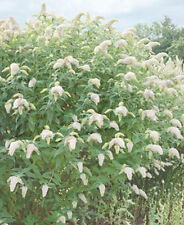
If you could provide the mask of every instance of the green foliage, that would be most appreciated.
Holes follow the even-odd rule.
[[[150,26],[146,24],[138,24],[135,26],[136,32],[139,38],[151,38],[149,39],[153,41],[157,41],[161,44],[153,49],[156,54],[160,52],[164,52],[168,53],[171,57],[175,58],[176,54],[180,59],[184,60],[184,55],[183,51],[184,47],[183,41],[184,35],[184,28],[176,27],[178,26],[174,25],[169,17],[165,17],[164,20],[159,23],[157,22],[153,22]]]
[[[114,20],[105,24],[101,23],[101,17],[91,19],[89,15],[80,14],[69,22],[46,12],[44,5],[34,21],[27,23],[26,29],[20,30],[12,18],[1,22],[0,49],[1,62],[0,67],[1,74],[0,81],[1,98],[0,103],[1,110],[0,123],[0,178],[0,219],[2,223],[34,225],[77,224],[133,224],[139,216],[143,222],[147,211],[146,206],[151,199],[158,203],[162,197],[162,193],[182,182],[184,160],[183,155],[183,125],[184,121],[183,108],[183,77],[182,62],[177,59],[173,61],[164,54],[154,54],[152,48],[156,43],[145,40],[139,41],[133,30],[129,30],[124,33],[117,32],[112,25]],[[141,202],[140,209],[140,214],[136,212],[134,202]]]
[[[177,191],[181,189],[181,187],[176,187],[178,188],[169,192],[171,193],[163,193],[162,196],[163,200],[160,200],[156,206],[154,201],[150,202],[150,207],[148,220],[150,225],[154,225],[158,224],[158,222],[163,225],[165,224],[169,225],[173,224],[174,225],[182,225],[183,223],[183,216],[184,212],[183,207],[183,191],[179,192]]]

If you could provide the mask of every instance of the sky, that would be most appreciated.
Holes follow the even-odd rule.
[[[92,16],[96,16],[100,15],[105,17],[107,20],[114,19],[118,19],[116,26],[121,32],[129,28],[131,28],[138,23],[145,23],[150,24],[154,21],[161,21],[165,16],[169,16],[176,25],[180,26],[184,26],[184,0],[44,0],[0,0],[0,19],[8,18],[9,16],[13,16],[19,24],[23,27],[27,19],[32,19],[32,15],[36,13],[40,10],[42,2],[45,2],[49,12],[54,12],[58,16],[63,16],[68,19],[70,19],[80,12],[89,12]]]

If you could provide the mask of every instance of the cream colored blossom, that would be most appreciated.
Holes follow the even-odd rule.
[[[90,72],[90,68],[89,65],[82,65],[84,66],[80,66],[79,68],[85,71]]]
[[[127,176],[128,180],[132,180],[132,176],[134,172],[134,170],[133,169],[129,167],[125,167],[124,170],[124,172]]]
[[[68,145],[69,147],[69,149],[70,151],[75,150],[76,146],[77,140],[75,136],[69,136],[65,138],[64,145]]]
[[[162,80],[158,79],[155,83],[156,87],[157,86],[167,94],[172,95],[176,95],[177,97],[177,91],[173,88],[168,88],[169,85],[173,85],[173,81],[166,79],[168,80]]]
[[[78,69],[79,65],[79,61],[72,56],[70,55],[64,58],[64,62],[65,66],[69,69],[72,69],[71,65],[75,65]]]
[[[11,142],[8,149],[9,149],[8,155],[9,154],[10,156],[14,156],[13,155],[15,151],[16,150],[20,148],[22,143],[22,142],[18,140],[18,141]]]
[[[137,185],[133,184],[135,185],[131,186],[131,189],[138,195],[140,195],[146,199],[148,198],[146,194],[143,190],[138,188]]]
[[[175,76],[174,80],[179,81],[179,82],[183,80],[184,79],[184,75],[179,75]]]
[[[155,169],[154,170],[155,174],[158,176],[159,176],[159,172]]]
[[[60,223],[66,224],[66,217],[64,216],[60,216],[57,221],[58,222],[62,222]]]
[[[11,102],[7,102],[6,104],[5,102],[5,108],[7,113],[10,113],[12,106]]]
[[[128,141],[127,145],[126,143],[128,150],[128,152],[131,152],[133,148],[133,143],[130,141]]]
[[[127,108],[124,106],[120,106],[118,107],[114,110],[114,114],[117,115],[118,115],[120,121],[122,117],[123,116],[127,116],[128,112]]]
[[[16,75],[18,73],[20,69],[18,64],[14,63],[13,62],[10,66],[10,72],[12,76]]]
[[[59,85],[55,85],[57,86],[52,87],[50,91],[52,95],[57,95],[62,96],[64,92],[63,88]]]
[[[147,174],[146,171],[147,173],[147,169],[144,167],[140,167],[136,169],[138,170],[136,171],[139,171],[143,178],[146,178]]]
[[[97,105],[100,101],[100,98],[98,94],[94,93],[89,93],[90,95],[91,100]]]
[[[100,80],[97,78],[93,78],[89,80],[89,84],[90,83],[94,85],[98,88],[100,88],[101,84],[100,85]]]
[[[21,187],[22,191],[22,197],[25,198],[26,194],[28,189],[27,186],[23,186]]]
[[[34,87],[37,81],[35,78],[33,78],[29,81],[28,86],[29,87],[31,88]]]
[[[159,132],[150,130],[149,133],[150,138],[152,139],[154,143],[158,142],[160,138],[160,133]]]
[[[64,63],[64,59],[58,59],[55,64],[54,63],[53,69],[55,69],[59,68],[63,66],[65,62]]]
[[[81,192],[78,196],[80,200],[81,199],[86,205],[87,201],[87,200],[84,194],[82,193]]]
[[[101,23],[100,19],[101,20],[104,20],[105,18],[101,16],[96,16],[93,21],[93,22],[97,23]]]
[[[45,30],[44,36],[47,41],[49,41],[51,38],[53,34],[53,31],[51,27],[47,27]]]
[[[97,122],[96,123],[99,128],[101,128],[103,124],[103,115],[96,113],[94,113],[90,116],[89,120],[89,124],[90,126],[93,122]]]
[[[152,178],[152,177],[151,173],[147,172],[146,175],[148,178]]]
[[[80,123],[76,121],[75,123],[74,121],[71,125],[72,128],[77,130],[80,131],[81,129],[81,124]]]
[[[15,100],[13,104],[13,109],[14,109],[18,108],[22,106],[28,108],[29,106],[29,104],[26,99],[25,99],[21,97],[20,97],[16,99]]]
[[[41,134],[40,134],[42,139],[46,139],[47,137],[52,138],[53,138],[54,135],[53,132],[48,129],[44,129]]]
[[[174,164],[170,162],[163,162],[161,163],[165,166],[172,166]]]
[[[167,57],[168,55],[168,54],[164,52],[161,52],[154,56],[156,59],[160,60],[164,57]]]
[[[103,197],[105,192],[105,185],[104,184],[100,184],[99,187],[101,197]]]
[[[86,176],[86,174],[82,173],[81,172],[80,177],[84,185],[87,185],[88,184],[88,180]]]
[[[157,121],[158,119],[156,115],[156,114],[155,110],[146,110],[142,111],[142,120],[146,119],[144,118],[146,117],[153,121]]]
[[[150,144],[145,147],[153,152],[158,153],[161,155],[163,155],[163,150],[161,146],[159,145]]]
[[[129,72],[124,75],[124,79],[128,81],[134,80],[138,80],[136,78],[136,76],[134,72]]]
[[[14,176],[10,176],[12,177],[9,177],[7,181],[10,186],[10,192],[13,192],[15,190],[17,183],[23,184],[23,183],[20,177]]]
[[[112,19],[105,24],[104,23],[105,28],[106,26],[111,32],[114,28],[112,25],[119,20],[116,19]]]
[[[172,88],[165,88],[164,90],[166,94],[168,94],[172,96],[175,96],[173,95],[178,96],[178,93],[176,89]]]
[[[145,86],[147,87],[156,86],[154,85],[158,86],[157,85],[159,81],[159,80],[158,76],[154,75],[155,76],[150,76],[146,78]]]
[[[90,135],[89,136],[87,140],[88,142],[93,141],[95,141],[99,143],[102,143],[102,139],[100,134],[98,133],[93,133]]]
[[[127,38],[125,39],[131,38],[136,36],[135,31],[135,29],[131,28],[127,30],[121,34],[122,38]]]
[[[82,173],[83,171],[83,162],[78,162],[77,165],[79,172]]]
[[[34,21],[33,27],[34,25],[35,30],[39,30],[41,26],[41,22],[39,20],[35,20],[37,21]]]
[[[48,144],[50,143],[50,139],[53,139],[54,135],[53,132],[46,128],[46,129],[43,130],[40,135],[42,139],[47,141],[47,145]]]
[[[77,201],[73,201],[72,204],[73,208],[76,208],[77,206]]]
[[[64,58],[65,64],[65,65],[69,70],[69,72],[73,72],[71,73],[75,74],[75,72],[72,68],[72,65],[75,65],[78,69],[79,67],[79,61],[71,56],[68,56]]]
[[[46,184],[42,186],[42,196],[43,198],[46,197],[47,193],[49,188],[48,185],[46,185]]]
[[[117,63],[118,64],[125,64],[129,65],[130,64],[135,65],[137,62],[136,58],[132,56],[127,56],[127,57],[123,59],[119,59]]]
[[[154,162],[154,167],[155,167],[159,170],[163,170],[163,168],[161,164],[162,164],[160,161],[156,160]]]
[[[149,100],[150,98],[153,99],[155,98],[154,92],[152,90],[146,89],[145,88],[144,94],[143,94],[146,100]]]
[[[131,188],[138,196],[139,194],[139,187],[138,189],[137,184],[136,186],[135,184],[131,186]]]
[[[64,35],[64,30],[65,26],[62,24],[61,24],[57,26],[56,29],[54,33],[54,37],[60,37],[58,38],[62,37],[63,33]]]
[[[182,137],[180,130],[176,127],[169,127],[167,131],[174,135],[175,137],[179,139],[183,139],[183,135]]]
[[[112,43],[112,41],[110,40],[106,40],[104,41],[99,45],[95,47],[94,52],[95,54],[99,52],[106,53],[107,53],[107,49],[109,45],[110,46]]]
[[[98,153],[98,160],[99,166],[102,166],[104,162],[105,157],[104,154],[100,153],[99,155]]]
[[[128,44],[126,40],[122,39],[121,39],[117,41],[116,41],[114,45],[116,47],[114,48],[118,48],[123,47],[128,45],[126,44]]]
[[[112,148],[114,146],[116,154],[120,154],[119,153],[120,148],[125,148],[125,143],[123,139],[118,137],[119,138],[113,138],[109,143],[109,148]]]
[[[178,127],[178,128],[182,128],[182,126],[181,122],[177,119],[172,119],[171,122],[172,125]]]
[[[110,128],[113,128],[117,131],[119,131],[119,127],[117,123],[115,121],[111,121],[110,124]]]
[[[107,152],[107,154],[110,160],[113,160],[114,158],[112,153],[109,149]]]
[[[148,198],[145,192],[141,189],[139,189],[139,195],[140,195],[146,199]]]
[[[81,19],[81,17],[85,15],[84,13],[80,12],[75,16],[74,20],[75,22],[79,22]]]
[[[158,62],[156,58],[153,58],[146,60],[142,62],[142,66],[144,67],[151,68],[153,66],[158,64]]]
[[[149,42],[146,46],[148,50],[152,50],[153,47],[160,45],[160,43],[158,42]]]
[[[174,157],[174,156],[178,158],[179,160],[180,158],[180,156],[178,150],[175,148],[170,148],[169,151],[169,155],[170,157]]]
[[[167,110],[164,110],[164,115],[169,116],[167,117],[173,118],[173,113],[169,110],[165,109]]]
[[[26,158],[29,159],[30,158],[34,150],[39,156],[40,153],[37,147],[33,144],[29,144],[27,145]]]
[[[72,219],[72,211],[70,210],[68,211],[67,212],[68,219]]]
[[[150,41],[149,40],[148,38],[144,38],[140,40],[139,39],[138,44],[144,44]]]

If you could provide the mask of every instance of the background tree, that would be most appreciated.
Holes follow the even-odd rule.
[[[150,26],[146,24],[137,24],[135,27],[137,34],[140,39],[144,38],[148,38],[152,40],[153,41],[157,41],[161,44],[160,45],[153,48],[154,53],[164,52],[168,53],[171,57],[175,57],[178,54],[179,58],[184,59],[184,28],[182,27],[178,27],[174,24],[172,22],[170,18],[166,16],[161,22],[153,22]]]

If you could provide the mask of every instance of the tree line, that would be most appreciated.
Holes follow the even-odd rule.
[[[135,27],[137,34],[140,39],[144,38],[148,38],[153,41],[157,41],[161,44],[160,45],[153,48],[153,50],[156,54],[160,52],[167,52],[170,57],[175,58],[177,54],[180,59],[184,60],[184,27],[179,27],[175,25],[169,17],[165,16],[163,20],[160,22],[154,22],[150,25],[145,24],[141,23],[136,25]]]

